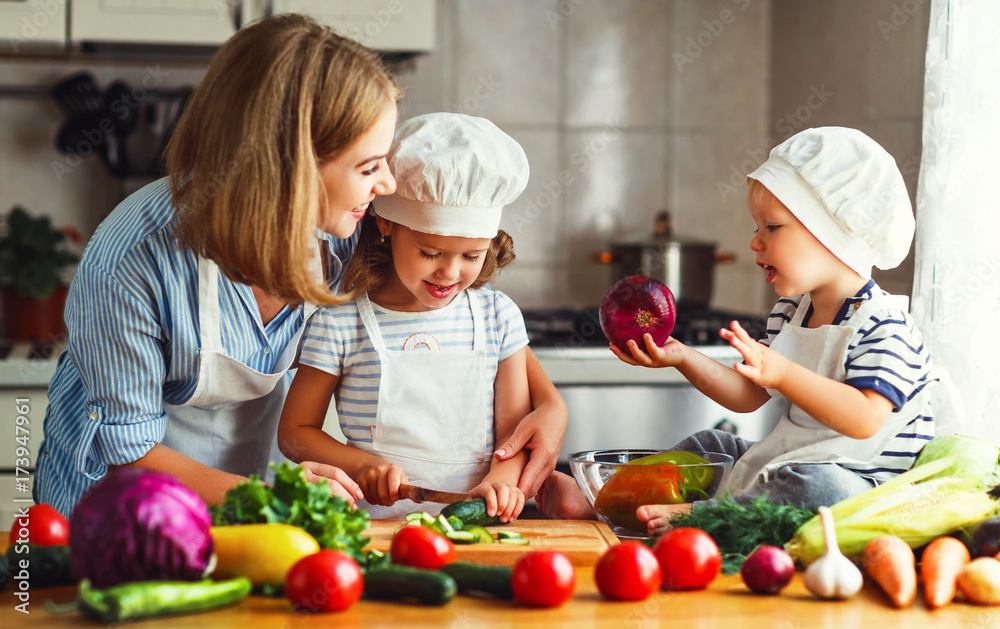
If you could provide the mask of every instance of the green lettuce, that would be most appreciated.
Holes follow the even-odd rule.
[[[365,510],[353,508],[341,497],[332,495],[328,481],[313,483],[306,480],[303,469],[284,462],[277,466],[270,464],[276,472],[273,487],[261,481],[258,475],[252,475],[249,480],[230,489],[220,504],[209,507],[214,526],[263,523],[284,523],[302,528],[316,539],[321,548],[346,551],[364,566],[366,556],[362,549],[369,543],[369,537],[365,535],[370,523],[370,516]]]
[[[934,438],[922,448],[913,466],[916,467],[936,460],[955,455],[959,457],[958,461],[928,478],[955,476],[970,479],[977,479],[981,488],[993,487],[1000,484],[1000,448],[985,440],[971,436],[959,435],[946,435]]]

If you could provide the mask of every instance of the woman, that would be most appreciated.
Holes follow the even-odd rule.
[[[72,285],[66,311],[69,340],[50,387],[44,439],[38,456],[34,498],[68,515],[86,489],[116,467],[145,467],[175,474],[210,504],[251,473],[264,474],[268,462],[279,455],[273,438],[304,323],[317,304],[338,303],[331,289],[356,244],[358,223],[376,195],[391,194],[396,186],[385,162],[395,126],[399,89],[373,52],[304,17],[282,14],[241,30],[220,49],[176,128],[165,155],[169,178],[152,183],[125,200],[100,226],[88,246]],[[554,465],[565,424],[565,407],[534,359],[528,362],[534,411],[501,449],[507,458],[525,446],[536,455],[520,481],[532,494]],[[306,462],[310,478],[329,477],[334,492],[352,501],[361,497],[360,488],[337,468]]]

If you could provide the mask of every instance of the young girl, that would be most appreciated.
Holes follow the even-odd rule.
[[[372,517],[393,518],[415,510],[433,511],[442,505],[417,504],[399,497],[400,483],[484,497],[490,514],[509,521],[521,513],[525,498],[516,484],[527,459],[524,452],[504,461],[491,458],[493,443],[503,443],[531,409],[525,363],[527,338],[520,312],[507,295],[481,287],[514,258],[510,236],[498,229],[501,210],[522,192],[528,177],[528,162],[520,146],[486,119],[443,113],[416,117],[400,125],[387,161],[397,180],[397,192],[374,206],[375,215],[365,218],[356,253],[345,270],[344,289],[357,296],[356,301],[320,310],[309,323],[297,373],[281,416],[278,434],[283,453],[294,460],[315,460],[340,467],[360,485]],[[341,427],[348,441],[346,446],[321,430],[330,400],[334,394]]]
[[[863,492],[910,467],[921,447],[935,435],[929,396],[935,382],[929,352],[908,313],[906,298],[891,296],[880,289],[871,278],[871,267],[895,268],[907,254],[915,226],[906,189],[894,159],[870,138],[853,129],[831,127],[805,130],[773,149],[768,160],[749,177],[748,205],[757,228],[749,246],[780,299],[770,314],[766,338],[757,343],[735,322],[719,334],[743,355],[744,362],[728,369],[671,338],[660,348],[646,335],[644,349],[629,341],[630,355],[611,348],[626,363],[651,367],[673,366],[715,401],[736,412],[753,412],[772,397],[784,397],[792,404],[770,435],[756,444],[719,431],[703,431],[677,444],[676,449],[726,452],[738,459],[722,489],[744,499],[765,495],[776,502],[790,501],[805,508],[832,503]],[[586,515],[588,511],[571,479],[562,475],[550,479],[540,493],[539,504],[546,513]],[[663,532],[673,514],[689,509],[692,505],[646,505],[636,512],[652,534]]]

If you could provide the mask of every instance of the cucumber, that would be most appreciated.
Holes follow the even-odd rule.
[[[412,512],[405,515],[404,517],[407,522],[419,522],[423,516],[423,512]]]
[[[498,543],[506,544],[519,545],[529,545],[530,541],[526,539],[518,538],[502,538],[497,540]]]
[[[497,535],[498,541],[506,539],[521,539],[522,535],[520,533],[509,531],[498,531]]]
[[[485,499],[478,498],[477,499],[467,500],[459,502],[446,506],[441,512],[446,518],[452,516],[459,518],[466,525],[472,525],[487,526],[500,524],[500,520],[498,516],[491,517],[487,515]]]
[[[467,525],[463,531],[473,534],[479,543],[494,543],[494,539],[489,530],[481,526],[475,525]]]
[[[453,579],[461,592],[476,592],[489,594],[498,598],[510,600],[513,596],[511,581],[512,577],[512,568],[508,566],[493,566],[481,565],[468,562],[454,562],[443,566],[438,570],[447,574]]]
[[[454,532],[454,529],[447,518],[443,515],[439,515],[435,520],[435,523],[442,533],[447,536],[450,533]]]
[[[454,531],[460,531],[464,528],[464,524],[462,520],[455,516],[451,516],[446,518],[448,522],[452,527]]]
[[[446,534],[446,537],[454,543],[463,544],[473,544],[479,541],[477,536],[472,532],[462,530],[464,531],[453,531]]]
[[[368,599],[389,600],[415,599],[426,605],[445,605],[453,599],[457,591],[456,581],[445,572],[395,565],[369,570],[364,577],[364,594]]]

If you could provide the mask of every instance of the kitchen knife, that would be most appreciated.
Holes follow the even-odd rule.
[[[401,499],[408,499],[417,503],[428,502],[432,502],[449,504],[459,502],[467,499],[468,493],[456,493],[431,490],[416,486],[405,484],[401,484],[399,488],[399,495]]]

